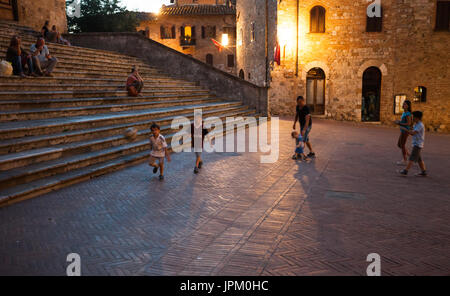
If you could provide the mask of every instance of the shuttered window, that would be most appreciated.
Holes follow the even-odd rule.
[[[175,26],[170,27],[168,26],[160,26],[160,31],[161,39],[176,39]]]
[[[380,17],[374,16],[373,17],[367,16],[366,28],[366,32],[382,32],[383,14],[383,8],[381,8],[381,15]]]
[[[450,1],[437,1],[436,18],[436,23],[435,30],[438,31],[449,31],[450,29]]]
[[[310,13],[310,32],[313,33],[324,33],[325,31],[325,16],[326,12],[325,8],[324,8],[320,6],[313,7]]]

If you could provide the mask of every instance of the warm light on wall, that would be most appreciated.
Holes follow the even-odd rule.
[[[222,44],[223,46],[227,46],[229,45],[229,41],[228,34],[222,34]]]

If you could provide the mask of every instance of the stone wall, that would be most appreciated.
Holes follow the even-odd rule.
[[[270,76],[266,69],[268,69],[273,61],[274,47],[276,42],[277,8],[277,0],[242,0],[237,2],[236,6],[237,16],[237,44],[236,48],[237,60],[237,73],[243,71],[244,79],[261,86],[268,86],[270,83]]]
[[[272,82],[269,91],[269,104],[271,114],[293,114],[295,109],[295,98],[299,95],[306,96],[306,74],[311,68],[320,67],[326,73],[325,106],[325,115],[331,119],[361,121],[362,87],[362,77],[364,70],[372,66],[379,68],[382,73],[381,102],[381,122],[391,124],[394,119],[398,119],[398,115],[394,115],[394,94],[406,94],[408,99],[413,99],[414,88],[420,85],[428,88],[427,103],[413,103],[413,109],[425,111],[425,123],[430,130],[450,131],[450,78],[449,74],[450,54],[450,32],[434,32],[436,0],[417,0],[405,1],[383,0],[383,28],[381,33],[366,33],[366,7],[371,2],[349,0],[331,1],[301,0],[298,4],[299,27],[298,25],[299,42],[297,46],[297,0],[284,0],[278,6],[278,33],[282,51],[282,66],[275,66],[271,74]],[[309,33],[309,12],[315,5],[322,5],[326,10],[326,33]],[[298,64],[296,55],[298,45]]]
[[[137,57],[147,62],[151,65],[159,68],[171,76],[196,82],[200,85],[207,88],[218,97],[227,99],[240,100],[245,104],[256,109],[256,111],[263,115],[267,115],[267,88],[259,87],[246,81],[244,81],[228,73],[221,71],[202,62],[145,37],[141,34],[137,33],[83,33],[81,34],[69,34],[65,35],[74,45],[112,51]]]
[[[207,53],[213,55],[213,63],[214,67],[232,74],[236,74],[236,51],[235,44],[232,44],[220,52],[213,43],[210,37],[202,38],[202,26],[216,26],[216,35],[215,40],[221,42],[224,31],[223,27],[236,27],[235,15],[201,15],[197,16],[158,16],[156,20],[143,21],[137,29],[137,31],[149,32],[149,38],[165,45],[171,48],[205,62]],[[195,26],[196,34],[196,42],[195,46],[180,46],[181,26]],[[166,26],[170,28],[175,25],[176,30],[175,39],[161,39],[160,26]],[[234,63],[234,67],[228,67],[228,55],[233,55]]]
[[[65,0],[17,0],[17,11],[19,24],[30,27],[39,32],[46,20],[50,20],[50,25],[56,25],[58,30],[65,33],[67,30],[66,8]],[[12,14],[12,10],[7,10],[8,5],[1,5],[0,6],[0,18],[9,20],[13,20]],[[7,1],[2,1],[6,3]]]

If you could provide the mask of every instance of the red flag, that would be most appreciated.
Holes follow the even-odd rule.
[[[213,43],[217,48],[219,52],[221,52],[223,48],[222,44],[217,41],[213,39],[210,40],[213,42]]]
[[[279,43],[277,42],[274,54],[274,60],[279,66],[281,63],[281,51]]]

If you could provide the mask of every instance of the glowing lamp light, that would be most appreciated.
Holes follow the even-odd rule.
[[[222,45],[224,46],[228,46],[229,44],[229,39],[228,34],[222,34]]]

